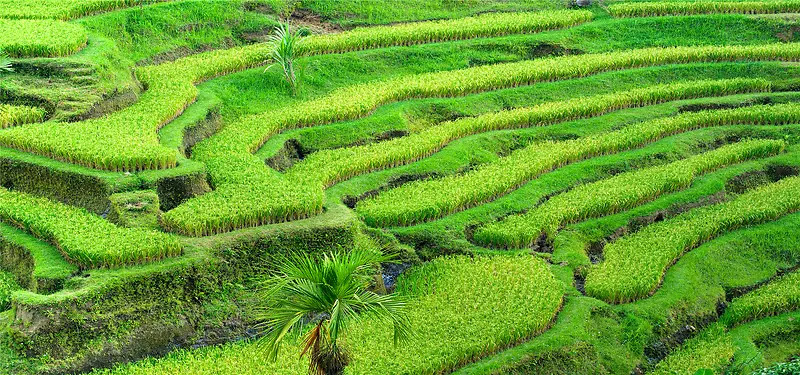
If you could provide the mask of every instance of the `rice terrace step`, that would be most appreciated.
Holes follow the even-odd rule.
[[[800,0],[0,0],[0,374],[189,375],[279,375],[720,374],[733,375],[800,374]]]

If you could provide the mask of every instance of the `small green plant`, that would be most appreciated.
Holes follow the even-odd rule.
[[[261,318],[266,329],[266,335],[263,340],[270,360],[277,360],[280,345],[286,336],[293,331],[298,331],[309,324],[312,328],[303,335],[301,356],[309,355],[309,373],[323,375],[340,374],[349,362],[347,350],[340,344],[340,340],[351,325],[368,315],[393,322],[395,343],[409,337],[411,330],[405,314],[406,301],[394,295],[380,295],[368,290],[372,280],[371,272],[378,263],[387,262],[390,258],[368,250],[356,249],[348,253],[328,253],[319,260],[307,254],[293,254],[277,264],[277,271],[263,282],[262,298],[265,304]]]
[[[294,61],[298,54],[298,49],[308,34],[305,29],[292,30],[289,20],[278,25],[274,30],[274,34],[269,37],[269,41],[273,47],[270,56],[273,62],[265,71],[265,72],[274,66],[278,66],[282,69],[285,80],[289,83],[293,97],[297,92],[297,79],[295,69]]]
[[[0,49],[0,73],[4,73],[13,72],[12,63],[10,58],[4,51]]]

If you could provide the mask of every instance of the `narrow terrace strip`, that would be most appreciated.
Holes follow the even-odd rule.
[[[727,367],[734,355],[736,348],[731,337],[721,324],[713,324],[694,337],[688,340],[679,348],[656,365],[654,370],[647,374],[656,375],[694,374],[698,369],[710,369],[714,374],[719,373]]]
[[[0,19],[0,49],[6,52],[13,57],[57,57],[70,55],[85,47],[88,40],[88,36],[84,28],[79,24],[48,20],[6,20]]]
[[[171,0],[0,0],[0,18],[17,19],[54,19],[67,20],[81,17],[97,13],[105,12],[131,6],[139,6],[145,4]]]
[[[573,162],[643,146],[656,140],[675,134],[705,127],[745,124],[778,125],[800,121],[800,105],[793,103],[773,106],[759,106],[730,110],[696,112],[635,124],[620,130],[568,141],[539,143],[517,150],[510,155],[461,175],[451,176],[436,180],[416,181],[382,193],[376,197],[360,202],[356,208],[369,225],[382,227],[412,225],[435,219],[496,199],[539,175]]]
[[[719,149],[668,164],[625,173],[597,182],[583,185],[552,198],[540,206],[525,214],[511,216],[497,223],[493,223],[480,228],[474,234],[475,241],[485,245],[509,248],[518,248],[531,246],[543,233],[551,239],[562,225],[611,214],[627,210],[665,194],[687,188],[697,176],[733,164],[747,160],[772,156],[784,150],[786,144],[782,141],[764,140],[755,140],[724,146]]]
[[[800,271],[794,271],[775,280],[764,286],[731,301],[720,320],[730,327],[751,321],[800,309]]]
[[[10,191],[0,188],[0,220],[21,228],[48,242],[55,244],[69,260],[84,268],[112,267],[147,262],[181,254],[182,247],[175,237],[158,232],[139,229],[121,228],[85,210],[22,193]]]
[[[170,168],[177,164],[178,151],[159,144],[158,130],[183,112],[185,108],[196,100],[198,93],[195,84],[211,78],[263,64],[270,51],[270,44],[255,45],[199,54],[161,65],[138,68],[135,75],[148,89],[134,105],[103,118],[76,123],[50,123],[45,125],[20,127],[0,133],[0,145],[18,149],[93,168],[117,171],[133,171]],[[349,41],[347,33],[330,37],[325,36],[312,38],[304,53],[308,55],[372,48],[369,41],[375,39],[379,45],[400,45],[433,41],[446,40],[509,33],[502,28],[503,24],[492,24],[482,21],[484,17],[476,17],[463,23],[458,20],[414,23],[415,32],[405,25],[360,30],[354,32],[358,38]],[[570,26],[590,20],[592,13],[584,11],[556,11],[543,13],[522,13],[499,17],[497,21],[507,20],[512,26],[509,30],[513,32],[526,32]],[[463,33],[465,27],[474,34]]]
[[[726,232],[735,230],[744,226],[772,221],[800,209],[800,177],[791,177],[741,195],[733,201],[693,210],[666,221],[650,225],[638,232],[605,246],[604,252],[605,260],[590,271],[585,284],[587,295],[604,300],[610,303],[624,303],[644,298],[657,289],[666,270],[686,252]]]
[[[635,2],[609,5],[608,10],[614,17],[644,17],[676,15],[718,14],[723,13],[756,14],[795,13],[800,11],[800,0],[774,0],[772,1],[697,1],[675,2],[666,1],[658,2]]]
[[[695,98],[770,91],[770,82],[760,79],[731,79],[727,80],[688,82],[654,86],[622,92],[545,103],[531,107],[516,109],[445,122],[411,135],[384,142],[338,149],[322,150],[310,155],[287,172],[289,178],[295,180],[312,179],[320,181],[326,187],[360,174],[379,169],[391,168],[421,159],[438,151],[453,140],[484,132],[551,125],[561,122],[597,116],[621,109],[659,104],[669,101]]]
[[[318,125],[365,116],[380,105],[413,98],[457,96],[554,80],[578,78],[607,71],[679,63],[783,60],[788,61],[800,59],[800,44],[789,43],[757,46],[652,48],[622,52],[573,56],[478,67],[446,72],[431,73],[380,82],[358,85],[338,90],[325,97],[287,108],[248,117],[226,126],[222,131],[193,148],[193,158],[205,163],[217,190],[188,201],[165,216],[168,229],[184,234],[198,236],[218,233],[246,227],[279,222],[286,218],[303,218],[319,213],[322,208],[322,194],[308,195],[308,187],[300,186],[302,181],[291,181],[266,168],[262,160],[252,154],[272,135],[286,129]],[[310,210],[287,213],[280,203],[286,196],[320,197],[318,201],[302,205]],[[264,181],[281,186],[281,190],[270,190],[270,185],[262,185]]]

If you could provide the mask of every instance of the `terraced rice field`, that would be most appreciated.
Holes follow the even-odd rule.
[[[0,0],[0,365],[1,374],[305,374],[312,363],[345,363],[320,374],[782,374],[800,366],[800,35],[800,0],[735,1],[387,0],[232,0],[222,1]],[[293,73],[277,65],[271,37],[287,23],[300,39],[290,59]],[[317,261],[329,269],[294,285],[287,270],[313,269]],[[330,266],[349,256],[380,259],[366,266]],[[289,331],[275,355],[267,342],[283,329]],[[339,347],[308,345],[308,337],[341,342]],[[298,356],[308,352],[343,353],[341,357]],[[274,329],[281,313],[290,323]]]

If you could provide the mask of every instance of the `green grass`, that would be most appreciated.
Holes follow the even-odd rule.
[[[59,19],[64,20],[76,18],[100,12],[109,11],[123,7],[169,0],[120,0],[0,0],[0,18],[19,19]]]
[[[777,279],[764,286],[731,301],[724,314],[720,320],[729,326],[734,326],[748,321],[781,314],[782,313],[797,310],[800,305],[800,272],[795,271]]]
[[[408,315],[416,331],[411,341],[395,347],[384,339],[391,335],[391,327],[383,322],[370,320],[352,327],[346,341],[353,361],[346,374],[371,374],[397,371],[415,373],[439,373],[488,354],[507,345],[537,334],[546,328],[561,306],[561,288],[542,260],[530,256],[471,259],[464,257],[438,259],[410,272],[398,287],[401,294],[410,297]],[[306,370],[304,361],[298,360],[295,345],[289,345],[282,350],[277,364],[262,360],[258,344],[240,343],[191,351],[174,352],[164,359],[147,361],[120,367],[112,371],[96,371],[102,374],[139,374],[175,372],[197,374],[303,374]],[[445,347],[439,342],[448,342]]]
[[[623,129],[589,137],[557,142],[540,142],[515,151],[508,156],[460,175],[424,181],[417,181],[383,192],[375,197],[360,202],[356,209],[370,226],[405,226],[432,220],[493,200],[537,176],[567,164],[593,157],[638,147],[670,135],[703,127],[753,123],[781,125],[798,121],[792,117],[797,107],[790,104],[771,107],[753,107],[736,110],[699,112],[632,125]],[[769,119],[773,114],[775,122]]]
[[[45,111],[39,108],[35,107],[20,105],[14,105],[0,104],[0,128],[4,128],[13,126],[17,126],[31,123],[42,122],[46,115]]]
[[[14,192],[3,189],[0,193],[0,219],[26,230],[43,240],[54,243],[68,259],[85,268],[112,267],[151,261],[180,254],[182,247],[176,238],[157,232],[138,229],[122,229],[84,210],[22,193]]]
[[[13,57],[50,57],[65,56],[75,53],[86,45],[88,38],[86,31],[79,25],[62,21],[42,20],[6,20],[0,19],[0,48]]]
[[[644,17],[674,15],[683,15],[725,13],[759,14],[768,13],[794,13],[800,10],[800,1],[794,0],[774,0],[772,1],[723,1],[663,2],[637,2],[617,4],[613,4],[608,7],[609,12],[616,17]]]
[[[592,269],[586,279],[586,294],[614,303],[623,303],[644,298],[658,287],[666,270],[685,252],[727,231],[734,230],[743,226],[772,221],[800,208],[800,178],[792,177],[772,184],[762,187],[742,195],[731,201],[705,208],[696,209],[661,223],[650,225],[642,230],[606,246],[603,251],[606,260]]]
[[[690,339],[679,349],[657,364],[654,370],[648,374],[661,375],[694,375],[696,371],[703,369],[711,369],[715,374],[724,369],[734,354],[735,347],[731,338],[722,325],[713,325],[694,337]]]
[[[7,310],[11,307],[11,294],[20,288],[16,281],[15,276],[7,272],[0,270],[0,312]]]
[[[780,141],[745,141],[665,165],[628,172],[594,183],[582,185],[565,193],[554,197],[535,209],[523,215],[509,217],[500,222],[483,227],[476,231],[474,239],[481,243],[510,248],[532,246],[541,234],[545,234],[551,239],[563,225],[626,210],[662,195],[688,187],[696,176],[733,164],[750,159],[773,155],[782,151],[785,145]]]

